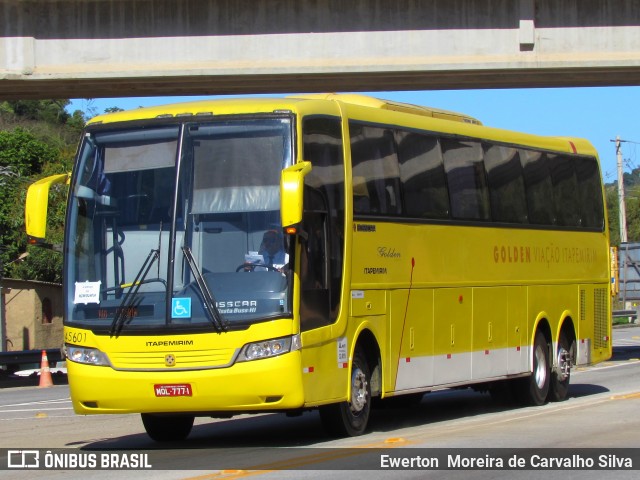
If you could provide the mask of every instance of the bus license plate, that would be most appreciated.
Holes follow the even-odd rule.
[[[190,384],[155,384],[154,387],[156,397],[165,397],[188,396],[192,396],[192,390]]]

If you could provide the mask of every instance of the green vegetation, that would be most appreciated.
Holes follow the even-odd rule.
[[[633,243],[640,242],[640,168],[635,168],[629,173],[624,173],[625,200],[628,242]],[[617,183],[606,184],[606,198],[608,210],[610,241],[612,246],[619,246],[620,242],[620,229],[618,201],[618,192]]]
[[[8,277],[55,282],[61,282],[61,272],[62,258],[60,254],[49,250],[33,247],[27,247],[24,223],[24,208],[26,191],[29,184],[40,178],[57,173],[70,172],[77,143],[85,121],[84,114],[79,110],[70,115],[66,110],[69,100],[0,101],[0,273]],[[61,244],[63,239],[64,213],[66,205],[66,186],[60,186],[52,191],[49,205],[48,242]],[[26,252],[30,254],[20,261],[15,261]]]

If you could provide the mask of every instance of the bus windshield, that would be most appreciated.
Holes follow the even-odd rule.
[[[66,266],[67,324],[88,326],[97,331],[145,330],[164,327],[208,329],[244,328],[255,322],[290,316],[289,243],[280,226],[280,171],[292,164],[292,122],[290,118],[258,118],[254,116],[196,123],[147,125],[125,128],[90,127],[81,146],[71,193],[66,240]]]

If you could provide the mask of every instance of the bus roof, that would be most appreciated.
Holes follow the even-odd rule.
[[[434,118],[478,125],[482,125],[480,121],[470,116],[450,111],[381,99],[359,94],[346,94],[325,93],[321,94],[307,94],[293,95],[282,98],[241,98],[204,100],[147,107],[125,111],[102,114],[91,119],[88,123],[89,125],[165,117],[174,117],[212,114],[215,106],[217,112],[231,106],[251,105],[254,111],[273,111],[274,106],[282,107],[283,103],[295,103],[307,100],[320,100],[337,101],[349,104],[378,109],[394,111]]]
[[[586,140],[578,138],[568,138],[560,136],[541,136],[484,126],[475,118],[461,113],[404,103],[390,101],[359,94],[316,93],[318,94],[299,94],[283,97],[253,97],[212,99],[155,106],[99,115],[90,120],[87,125],[107,124],[119,122],[177,117],[194,118],[217,115],[264,113],[301,109],[301,104],[308,102],[337,102],[365,109],[370,108],[380,112],[384,110],[405,115],[414,115],[425,120],[446,121],[436,126],[431,126],[434,130],[452,133],[458,132],[471,137],[505,141],[508,143],[541,147],[548,149],[575,153],[596,154],[592,145]]]
[[[410,104],[386,100],[359,94],[339,94],[329,93],[327,94],[317,94],[295,95],[290,98],[334,100],[340,101],[345,103],[379,109],[395,111],[417,115],[478,125],[483,125],[480,121],[470,116],[455,112]]]

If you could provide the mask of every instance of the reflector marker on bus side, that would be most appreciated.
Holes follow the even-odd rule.
[[[314,367],[312,366],[310,367],[304,367],[303,369],[303,373],[313,373],[314,371]]]

